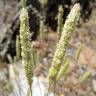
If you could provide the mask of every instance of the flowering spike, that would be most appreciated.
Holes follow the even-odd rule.
[[[56,77],[61,66],[62,60],[64,58],[66,50],[68,46],[68,43],[70,39],[71,33],[73,32],[77,22],[80,16],[80,5],[79,4],[75,4],[70,13],[68,16],[68,17],[63,28],[63,30],[61,36],[61,37],[57,46],[57,48],[55,54],[53,58],[52,65],[50,69],[48,78],[49,82],[49,84],[53,83],[56,79]]]
[[[29,36],[29,27],[28,18],[29,20],[27,10],[24,8],[22,8],[20,15],[20,36],[21,44],[22,54],[21,52],[22,58],[22,62],[24,66],[26,76],[28,83],[31,89],[32,79],[33,74],[32,71],[32,66],[30,56],[31,58],[30,54],[31,50],[31,44],[30,44],[28,36]]]

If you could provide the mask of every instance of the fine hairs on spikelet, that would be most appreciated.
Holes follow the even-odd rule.
[[[31,45],[28,38],[29,34],[29,25],[28,18],[29,20],[28,15],[26,8],[22,8],[21,10],[20,17],[20,35],[21,47],[22,51],[21,54],[22,58],[22,62],[24,66],[25,72],[27,79],[28,83],[31,89],[32,81],[32,77],[33,75],[32,70],[32,66],[30,56],[31,58],[30,54],[31,50]]]
[[[79,19],[80,15],[80,5],[79,4],[75,4],[70,13],[68,16],[67,20],[65,21],[65,25],[64,25],[62,33],[58,44],[57,43],[57,48],[54,56],[53,59],[51,69],[50,67],[48,78],[49,84],[52,84],[55,80],[56,82],[56,77],[61,66],[62,61],[65,55],[66,50],[68,46],[68,43],[70,39],[71,33],[73,32],[76,25]]]

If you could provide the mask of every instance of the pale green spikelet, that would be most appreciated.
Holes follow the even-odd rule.
[[[36,51],[34,47],[34,42],[32,42],[31,45],[31,60],[33,68],[34,70],[36,67]]]
[[[40,34],[40,38],[41,42],[43,42],[45,38],[45,28],[44,21],[41,17],[40,22],[40,29],[39,27]]]
[[[76,51],[75,57],[76,61],[78,61],[82,48],[82,44],[81,43],[79,47]]]
[[[79,82],[84,82],[85,81],[90,77],[92,76],[92,71],[90,70],[85,71],[82,75],[81,75],[79,79],[81,81]]]
[[[20,49],[21,49],[19,36],[17,36],[16,39],[16,54],[17,60],[20,60],[21,53]]]
[[[64,11],[62,6],[59,6],[58,13],[58,24],[57,31],[59,36],[58,37],[60,38],[62,30],[63,24],[63,15]]]
[[[79,4],[75,4],[70,13],[68,16],[67,20],[66,21],[62,32],[61,37],[57,46],[57,48],[55,54],[53,58],[52,65],[50,69],[48,78],[49,82],[49,84],[53,83],[56,79],[56,77],[60,68],[62,61],[63,57],[64,58],[67,46],[68,46],[68,43],[70,39],[71,33],[73,32],[78,20],[80,16],[80,5]]]
[[[45,23],[44,25],[46,16],[45,5],[46,5],[48,0],[39,0],[41,4],[41,8],[40,12],[41,10],[40,14],[41,14],[40,22],[39,25],[40,23],[39,27],[40,37],[41,42],[43,43],[43,42],[45,38]]]
[[[56,80],[58,80],[62,77],[64,76],[65,78],[67,70],[69,66],[69,59],[67,59],[64,64],[65,65],[61,66],[60,70],[56,78]]]
[[[29,20],[27,10],[24,8],[22,8],[20,15],[20,37],[21,45],[22,53],[21,54],[22,58],[22,62],[24,66],[25,72],[27,79],[28,83],[31,89],[32,79],[33,74],[32,71],[32,66],[30,56],[31,58],[30,54],[31,50],[31,45],[28,38],[29,34],[29,25],[28,18]]]

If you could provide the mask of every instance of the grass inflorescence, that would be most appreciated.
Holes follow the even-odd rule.
[[[32,77],[33,75],[32,70],[32,66],[30,56],[31,58],[30,54],[31,50],[31,43],[29,41],[29,37],[28,39],[29,35],[29,31],[30,31],[29,25],[29,21],[27,20],[29,20],[28,13],[26,9],[27,8],[23,8],[21,9],[20,18],[20,35],[21,47],[22,51],[21,54],[22,58],[22,62],[24,66],[25,72],[27,79],[28,83],[31,89],[32,81]]]
[[[77,23],[80,17],[80,6],[79,4],[75,4],[72,9],[68,16],[66,21],[63,27],[63,15],[64,11],[62,7],[63,6],[59,6],[58,17],[58,24],[57,31],[59,35],[59,41],[57,45],[56,51],[53,57],[51,68],[50,68],[48,76],[48,82],[49,86],[57,81],[61,79],[61,77],[65,77],[63,78],[65,79],[69,66],[70,62],[70,59],[68,58],[66,58],[66,51],[68,47],[71,36],[72,32],[73,33]],[[26,76],[28,83],[28,84],[31,90],[32,84],[33,70],[35,69],[36,65],[36,61],[35,54],[36,54],[34,50],[34,43],[29,41],[29,30],[30,32],[29,24],[29,20],[28,13],[25,6],[26,0],[22,0],[23,8],[21,9],[20,16],[20,39],[19,41],[19,36],[17,36],[16,43],[16,47],[17,59],[20,60],[20,55],[22,58],[22,63],[24,66],[24,68]],[[40,22],[40,28],[39,30],[40,34],[40,38],[42,42],[45,38],[45,32],[44,34],[45,26],[44,24],[45,20],[46,19],[42,18],[43,16],[44,17],[44,10],[41,15],[42,15]],[[89,78],[92,74],[92,72],[88,70],[83,74],[79,78],[82,83],[84,81]],[[80,48],[76,51],[76,55],[75,57],[76,61],[78,60],[82,47],[81,45]],[[40,0],[40,4],[41,3],[43,7],[42,8],[47,4],[47,0]],[[20,49],[21,46],[21,50]],[[20,54],[21,51],[21,55]],[[31,94],[32,96],[32,93]]]
[[[58,72],[61,66],[63,58],[64,58],[66,52],[66,48],[67,49],[71,34],[73,32],[76,25],[80,16],[80,5],[79,4],[75,4],[70,13],[68,16],[67,20],[65,22],[62,33],[61,32],[61,36],[58,45],[57,43],[57,48],[55,54],[53,58],[52,65],[50,69],[48,78],[49,80],[49,84],[53,83],[55,81],[58,74]]]

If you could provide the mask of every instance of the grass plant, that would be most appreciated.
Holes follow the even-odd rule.
[[[62,77],[66,78],[67,71],[69,67],[70,61],[68,58],[66,58],[66,51],[68,47],[71,36],[71,35],[74,31],[80,17],[80,6],[79,4],[75,4],[72,9],[65,22],[64,27],[62,24],[63,20],[63,11],[64,13],[62,6],[59,7],[58,20],[58,26],[57,31],[59,34],[59,41],[57,45],[56,51],[53,58],[51,67],[49,71],[48,78],[48,82],[49,86],[54,83]],[[22,62],[22,63],[24,66],[24,68],[27,80],[30,89],[31,91],[32,84],[33,70],[35,69],[36,63],[34,49],[34,45],[33,43],[29,41],[29,34],[30,30],[29,25],[29,19],[27,10],[25,6],[26,5],[25,2],[27,0],[22,0],[23,2],[23,8],[21,9],[20,16],[20,41],[18,36],[17,35],[16,46],[17,55],[18,61],[20,58],[20,53],[21,51]],[[44,39],[44,19],[41,19],[40,22],[40,37],[43,42]],[[87,71],[82,75],[79,77],[80,81],[84,81],[90,77],[92,73],[91,71]],[[81,47],[77,50],[75,59],[78,60],[81,51]],[[42,7],[43,9],[47,2],[47,1],[48,0],[40,0],[41,3],[43,7]],[[63,63],[63,60],[65,57],[66,59],[65,59]],[[32,91],[29,92],[31,92],[31,96],[32,96]],[[64,63],[63,65],[61,64]],[[63,26],[63,28],[61,27]],[[21,46],[21,50],[20,49]]]

